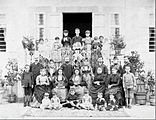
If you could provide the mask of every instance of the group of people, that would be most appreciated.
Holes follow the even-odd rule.
[[[131,109],[131,105],[133,96],[133,92],[136,86],[134,74],[134,70],[127,57],[125,55],[124,59],[125,65],[122,67],[116,55],[113,59],[113,64],[111,64],[109,70],[105,63],[104,57],[107,53],[105,49],[103,54],[102,48],[103,36],[91,38],[89,30],[85,31],[87,37],[83,38],[79,35],[80,31],[77,27],[75,30],[76,36],[71,39],[68,35],[68,31],[64,29],[64,36],[61,42],[61,46],[59,37],[56,37],[53,46],[53,52],[49,55],[51,55],[50,60],[44,58],[41,50],[40,53],[40,57],[34,57],[35,62],[30,65],[25,65],[25,70],[22,75],[21,79],[22,85],[24,89],[24,106],[30,106],[30,102],[32,107],[39,107],[42,109],[59,109],[63,107],[67,107],[77,109],[83,109],[92,110],[97,109],[101,111],[104,110],[117,110],[125,106]]]

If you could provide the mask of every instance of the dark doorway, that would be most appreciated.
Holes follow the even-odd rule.
[[[85,37],[85,32],[86,30],[90,30],[91,32],[91,37],[92,35],[92,13],[63,13],[63,30],[65,30],[65,29],[69,31],[69,35],[71,38],[75,36],[75,28],[79,28],[80,30],[80,36]]]

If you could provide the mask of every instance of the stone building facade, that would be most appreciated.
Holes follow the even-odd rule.
[[[137,50],[141,54],[141,58],[145,63],[145,69],[154,69],[155,63],[155,52],[152,52],[155,50],[154,45],[155,43],[153,38],[155,38],[155,1],[153,0],[24,0],[0,0],[0,30],[3,35],[2,41],[3,41],[0,54],[1,56],[1,68],[3,68],[5,63],[9,57],[14,57],[18,59],[20,66],[23,66],[25,63],[24,50],[23,50],[21,41],[23,38],[23,36],[32,36],[36,39],[42,38],[47,39],[53,41],[54,37],[59,36],[61,39],[62,35],[63,29],[68,29],[73,36],[72,32],[75,26],[80,27],[82,36],[83,36],[86,29],[90,29],[92,32],[92,36],[98,36],[103,35],[104,37],[109,39],[112,35],[119,34],[123,35],[127,44],[124,54],[129,54],[133,50]],[[78,19],[74,20],[76,15]]]

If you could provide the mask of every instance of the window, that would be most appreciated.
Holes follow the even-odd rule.
[[[155,52],[155,28],[153,27],[149,27],[149,52]]]
[[[110,34],[117,37],[120,35],[120,24],[119,13],[114,13],[112,14],[111,15],[111,29],[110,27],[111,31],[110,29]]]
[[[119,14],[117,13],[113,14],[111,16],[111,25],[119,25]]]
[[[40,13],[38,14],[37,15],[37,30],[38,28],[37,32],[38,30],[37,35],[39,40],[42,39],[44,39],[45,35],[44,37],[45,33],[45,14],[44,13]]]
[[[39,16],[39,25],[44,25],[44,14],[39,14],[38,18]]]
[[[6,52],[6,44],[5,37],[6,29],[4,28],[0,28],[0,52]]]
[[[44,28],[39,28],[39,38],[42,39],[43,39],[44,35]]]

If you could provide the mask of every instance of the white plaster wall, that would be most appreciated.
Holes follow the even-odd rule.
[[[129,54],[131,50],[137,50],[141,55],[142,60],[145,61],[145,68],[150,68],[154,69],[155,63],[155,57],[154,53],[149,53],[148,50],[148,21],[148,14],[151,12],[155,13],[154,4],[154,0],[96,0],[24,0],[0,0],[0,12],[6,13],[7,17],[7,33],[6,37],[7,45],[7,53],[10,58],[10,56],[17,57],[19,60],[22,67],[25,63],[24,58],[24,51],[22,47],[21,41],[23,36],[30,35],[37,37],[37,30],[35,14],[39,12],[45,12],[46,16],[46,23],[45,27],[46,31],[46,38],[52,39],[56,36],[62,36],[62,16],[61,12],[93,12],[93,31],[93,36],[102,34],[106,37],[110,38],[110,14],[114,12],[120,13],[121,23],[121,34],[125,36],[125,38],[127,45],[125,50],[125,54]],[[106,22],[101,22],[99,23],[97,19],[95,20],[94,18],[99,18],[104,20]],[[104,17],[100,17],[94,16],[96,14],[100,14]],[[99,25],[103,23],[103,27],[94,27]]]

